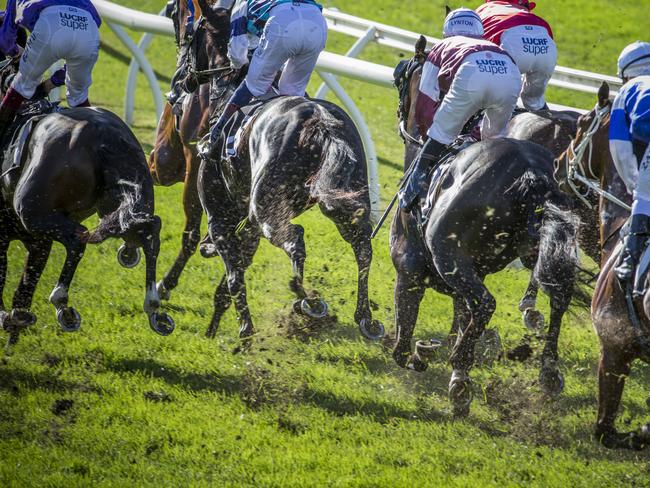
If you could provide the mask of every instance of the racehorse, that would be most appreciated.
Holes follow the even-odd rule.
[[[600,341],[601,347],[598,375],[599,384],[598,411],[595,433],[600,443],[611,448],[630,448],[639,449],[650,444],[650,422],[636,431],[623,433],[616,430],[615,423],[626,379],[630,372],[632,361],[639,359],[650,364],[650,293],[646,291],[645,296],[635,301],[624,289],[613,270],[622,248],[618,238],[619,232],[628,218],[631,198],[614,166],[608,146],[608,135],[611,107],[608,85],[604,82],[599,91],[597,104],[594,109],[580,118],[578,132],[568,151],[556,160],[555,177],[566,191],[582,192],[584,180],[598,180],[600,188],[606,192],[601,198],[599,207],[602,254],[601,269],[592,300],[592,320]],[[642,148],[636,147],[637,157],[642,153]]]
[[[150,170],[156,184],[167,186],[183,181],[183,207],[185,215],[185,223],[180,251],[170,269],[158,284],[158,291],[163,299],[169,299],[171,291],[177,286],[181,274],[190,257],[195,253],[200,240],[200,229],[203,213],[197,190],[197,179],[200,160],[197,154],[196,144],[209,129],[210,109],[210,83],[205,83],[220,73],[226,82],[232,74],[225,69],[230,64],[226,56],[227,33],[230,29],[228,9],[214,8],[205,0],[199,0],[198,4],[203,15],[211,18],[210,22],[199,22],[192,36],[186,35],[186,19],[190,14],[186,0],[175,0],[175,7],[171,13],[175,28],[177,46],[186,52],[186,56],[179,56],[179,66],[184,63],[188,70],[185,86],[193,92],[187,95],[182,106],[182,114],[177,118],[170,103],[166,104],[157,129],[156,140],[149,159]],[[211,74],[198,72],[197,65],[218,69],[225,68]],[[215,30],[215,35],[206,35],[207,30]],[[209,59],[205,58],[208,51],[215,55]],[[206,49],[203,43],[215,43]]]
[[[363,336],[374,340],[383,336],[383,326],[372,318],[368,295],[368,277],[372,258],[370,208],[366,159],[361,138],[353,122],[343,109],[330,102],[299,97],[276,97],[257,110],[246,127],[239,153],[233,158],[233,164],[204,162],[200,166],[198,184],[200,198],[208,219],[208,230],[215,248],[225,264],[226,272],[215,292],[213,316],[208,331],[209,336],[215,335],[221,316],[234,299],[240,325],[240,338],[248,337],[255,332],[246,299],[245,270],[250,264],[262,235],[287,253],[293,265],[293,276],[289,286],[296,296],[294,310],[315,318],[327,315],[328,305],[318,297],[308,295],[303,283],[306,253],[302,227],[290,221],[317,203],[323,214],[333,221],[342,237],[352,246],[358,266],[358,289],[355,319]],[[215,47],[224,46],[229,33],[211,29],[207,36],[213,40],[206,44],[209,59],[217,59],[225,53],[211,52]],[[226,166],[232,168],[239,191],[233,193],[224,177]],[[237,86],[234,79],[226,93],[230,93]],[[215,14],[211,12],[206,21],[211,25]]]
[[[534,112],[516,112],[508,124],[506,136],[515,139],[532,141],[545,147],[557,157],[568,146],[576,132],[578,112],[568,110],[560,111],[545,110]],[[403,71],[396,70],[396,85],[400,92],[398,115],[400,122],[400,133],[405,143],[405,171],[417,153],[420,145],[416,121],[416,107],[422,67],[427,55],[426,48],[426,38],[422,36],[416,41],[413,59],[408,63]],[[597,217],[582,205],[575,204],[574,208],[581,221],[580,243],[583,250],[598,263],[600,258],[599,236],[597,230]],[[535,309],[538,288],[532,275],[527,289],[519,304],[525,325],[530,329],[538,329],[544,325],[544,316]],[[523,263],[530,268],[535,263]],[[593,204],[597,202],[590,194]]]
[[[169,335],[175,326],[170,316],[159,312],[160,301],[156,288],[156,265],[159,249],[160,218],[154,215],[154,201],[153,184],[142,149],[133,133],[116,114],[98,108],[74,108],[50,113],[35,121],[20,153],[22,172],[18,177],[19,168],[5,169],[2,180],[2,197],[0,201],[0,325],[10,332],[9,344],[17,342],[21,330],[36,322],[36,316],[29,311],[37,284],[48,259],[53,240],[65,245],[66,258],[58,281],[49,298],[56,309],[58,322],[64,331],[76,331],[80,326],[81,316],[69,303],[69,289],[77,267],[88,243],[98,243],[112,237],[122,238],[125,242],[118,254],[119,262],[126,267],[134,267],[139,260],[138,246],[143,248],[146,261],[146,295],[144,305],[152,329],[162,335]],[[23,241],[28,253],[22,277],[13,298],[12,309],[8,312],[1,298],[6,278],[8,245],[13,240]],[[79,223],[96,213],[101,218],[98,226],[91,231]],[[3,83],[16,69],[16,64],[8,60],[2,70]],[[35,100],[26,103],[26,109],[31,105],[45,102]],[[4,158],[13,158],[13,152],[6,152]]]
[[[391,230],[391,254],[397,273],[395,296],[397,339],[392,356],[400,366],[423,370],[426,366],[417,355],[411,355],[411,342],[422,296],[428,286],[453,298],[454,318],[451,330],[457,337],[450,359],[453,369],[449,390],[456,416],[468,414],[471,401],[469,371],[474,361],[474,346],[494,312],[496,302],[483,283],[485,276],[499,271],[518,257],[533,270],[533,281],[551,296],[551,316],[541,362],[540,383],[547,392],[557,395],[563,388],[563,379],[558,367],[557,347],[562,318],[572,299],[578,261],[577,247],[578,219],[566,209],[570,206],[570,199],[561,192],[553,180],[553,154],[536,143],[505,138],[477,143],[460,152],[439,183],[439,193],[425,227],[421,228],[415,217],[401,210],[396,213]],[[401,132],[407,141],[405,168],[415,153],[414,100],[419,82],[412,77],[409,86],[401,89],[399,116]],[[424,59],[424,43],[422,38],[416,46],[416,62]]]

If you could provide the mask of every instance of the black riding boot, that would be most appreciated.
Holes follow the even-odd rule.
[[[219,118],[211,128],[210,133],[209,142],[203,145],[199,150],[200,157],[207,160],[215,160],[218,156],[217,151],[219,150],[219,146],[218,142],[220,139],[225,126],[232,116],[236,113],[239,108],[240,107],[232,103],[228,103]]]
[[[644,244],[650,233],[650,217],[642,214],[637,214],[631,216],[630,229],[629,233],[626,237],[624,243],[625,247],[614,270],[618,278],[623,282],[632,283],[639,260],[644,249]]]
[[[18,93],[14,88],[9,88],[6,93],[0,104],[0,139],[3,137],[6,130],[13,121],[24,100],[24,97]]]
[[[404,187],[399,191],[398,195],[400,208],[410,211],[419,203],[422,198],[426,198],[429,183],[428,178],[430,168],[437,165],[439,159],[447,146],[431,138],[427,139],[413,163],[414,166],[408,179]]]

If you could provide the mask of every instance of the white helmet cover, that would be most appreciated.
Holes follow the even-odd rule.
[[[636,41],[623,49],[618,59],[618,76],[622,78],[633,78],[637,76],[650,75],[650,43],[640,41]]]
[[[483,36],[484,32],[483,26],[480,17],[473,10],[466,8],[459,8],[449,13],[445,19],[443,29],[443,37],[446,38],[459,35],[464,36],[480,38]]]

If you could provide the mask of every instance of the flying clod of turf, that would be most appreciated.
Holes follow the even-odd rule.
[[[84,318],[80,333],[62,334],[47,297],[63,262],[63,248],[57,245],[36,294],[34,309],[39,319],[10,354],[0,358],[0,486],[205,486],[244,485],[267,486],[648,486],[650,453],[607,451],[591,438],[596,406],[597,341],[585,312],[567,318],[560,340],[561,368],[566,378],[565,392],[557,399],[544,398],[537,384],[540,344],[534,336],[518,362],[497,351],[474,369],[475,399],[469,419],[453,422],[446,391],[450,371],[444,350],[425,374],[400,370],[389,356],[390,343],[370,344],[361,339],[353,320],[356,276],[352,253],[329,221],[313,210],[297,220],[306,228],[307,252],[306,281],[329,301],[334,317],[315,325],[291,315],[290,263],[283,253],[264,242],[248,274],[249,302],[259,332],[250,349],[241,349],[234,312],[228,312],[214,341],[203,337],[212,309],[212,294],[224,269],[218,259],[192,258],[169,305],[179,328],[167,339],[152,333],[140,314],[144,268],[125,270],[116,265],[117,240],[89,248],[73,283],[70,296]],[[553,25],[562,65],[614,75],[616,57],[626,43],[647,37],[648,0],[632,2],[539,0],[537,9]],[[396,133],[396,92],[348,80],[340,80],[367,118],[377,145],[384,203],[390,198],[400,176],[402,145]],[[441,0],[341,0],[324,2],[345,12],[419,32],[440,35],[444,6]],[[94,75],[91,101],[121,114],[129,55],[109,29],[102,27],[102,53]],[[487,280],[499,304],[491,326],[499,330],[505,351],[519,346],[525,333],[516,305],[527,284],[528,273],[509,269]],[[370,288],[376,316],[392,330],[394,270],[388,256],[387,227],[376,238]],[[156,189],[157,210],[163,220],[161,270],[168,268],[178,250],[183,222],[180,186]],[[620,419],[622,429],[635,427],[649,418],[650,367],[637,363],[626,386]],[[416,338],[444,338],[451,324],[451,302],[431,292],[422,305]],[[157,121],[145,80],[139,79],[135,130],[146,152],[150,150]],[[171,39],[159,38],[148,52],[165,91],[176,60]],[[361,57],[390,66],[411,53],[370,45]],[[550,89],[550,101],[587,109],[596,102],[592,96]],[[7,290],[12,290],[18,280],[25,250],[13,243]],[[354,39],[330,32],[327,49],[344,54]],[[163,0],[121,0],[122,5],[158,13]],[[315,75],[308,91],[315,92],[320,81]],[[479,0],[463,2],[473,8]]]

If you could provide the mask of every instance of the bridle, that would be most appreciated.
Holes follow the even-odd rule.
[[[198,60],[199,37],[203,38],[206,20],[202,15],[198,21],[193,34],[187,37],[185,42],[189,44],[189,48],[187,66],[187,76],[192,78],[196,85],[200,85],[211,82],[213,77],[220,79],[235,71],[230,65],[221,67],[202,70],[197,70]],[[197,35],[201,32],[201,36]]]
[[[607,103],[603,108],[597,104],[593,110],[595,114],[593,119],[582,140],[577,144],[572,140],[564,155],[564,161],[566,172],[566,182],[577,197],[589,208],[593,208],[593,206],[586,198],[587,193],[582,193],[578,187],[576,182],[613,203],[629,211],[631,207],[610,193],[600,188],[598,180],[594,173],[592,165],[593,147],[593,138],[596,133],[601,127],[602,122],[610,112],[611,108],[611,104]],[[583,162],[585,155],[587,155],[587,165],[586,170]]]
[[[408,133],[405,126],[408,119],[409,113],[410,98],[409,93],[411,78],[417,66],[421,66],[423,62],[419,60],[418,54],[408,61],[403,61],[400,63],[405,63],[403,70],[398,75],[399,65],[394,74],[393,85],[398,89],[399,101],[397,113],[399,122],[398,127],[398,132],[405,144],[413,144],[419,147],[423,145],[422,141]]]

